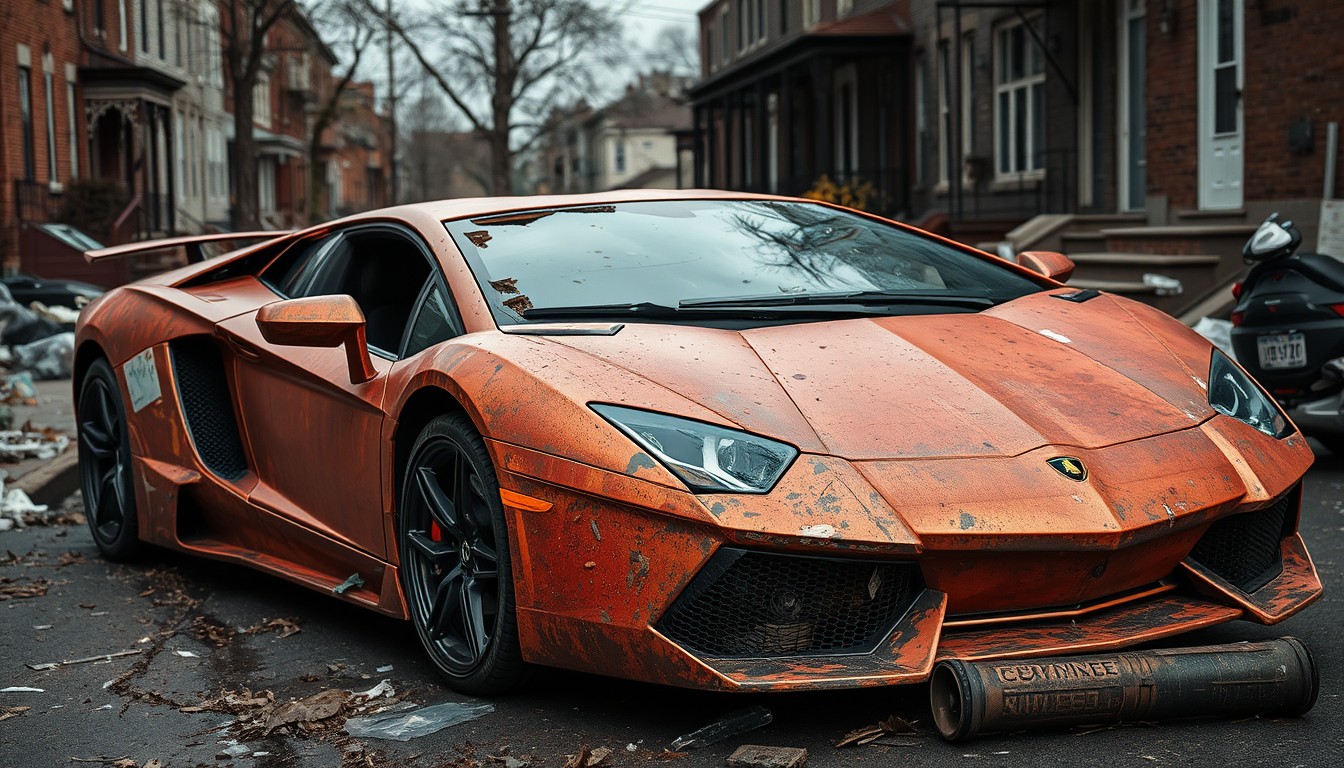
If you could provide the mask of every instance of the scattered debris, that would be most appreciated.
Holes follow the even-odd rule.
[[[364,586],[364,581],[358,573],[354,573],[344,581],[344,582],[333,589],[333,593],[339,595],[343,594],[350,589]]]
[[[870,744],[890,735],[917,735],[918,731],[908,722],[899,717],[893,715],[879,723],[850,731],[833,746],[840,748]]]
[[[29,706],[0,707],[0,721],[20,716],[32,708]]]
[[[0,458],[11,461],[16,461],[26,458],[50,459],[62,452],[69,446],[70,441],[68,436],[56,430],[28,431],[22,429],[0,431]],[[6,507],[19,504],[25,499],[28,505],[32,505],[26,494],[17,489],[6,492],[4,503]],[[10,497],[15,493],[22,494],[12,502]],[[44,505],[40,511],[47,510]]]
[[[108,654],[54,662],[25,665],[32,670],[49,670],[64,666],[68,666],[87,663],[105,662],[114,659],[142,653],[142,649],[132,649]]]
[[[521,313],[534,307],[528,296],[520,294],[504,301],[503,305],[516,312]]]
[[[200,658],[195,652],[183,650],[175,650],[174,654],[180,657],[189,658]]]
[[[197,705],[181,707],[179,711],[190,714],[199,712],[210,711],[236,715],[243,715],[264,707],[268,707],[274,705],[274,695],[269,691],[262,691],[254,695],[250,689],[244,688],[240,692],[224,691],[217,697],[204,701]]]
[[[385,673],[390,672],[394,670],[394,665],[387,665],[376,668],[376,672],[381,673]]]
[[[388,679],[384,679],[377,685],[365,691],[356,693],[355,695],[363,697],[367,700],[371,700],[379,698],[392,698],[395,694],[395,690]]]
[[[66,567],[71,565],[82,564],[87,562],[85,555],[81,552],[73,551],[67,551],[61,555],[57,567]]]
[[[0,689],[0,693],[18,693],[23,692],[44,693],[46,689],[22,686],[12,686]]]
[[[800,768],[806,764],[808,752],[803,748],[751,745],[742,745],[727,758],[727,765],[743,768]]]
[[[773,716],[770,710],[763,706],[758,705],[733,712],[716,721],[693,732],[674,739],[669,750],[679,752],[711,745],[730,737],[766,726],[772,722]]]
[[[285,638],[299,633],[303,630],[294,619],[284,618],[274,618],[244,629],[242,633],[255,635],[270,632],[277,632],[280,638]],[[362,582],[353,586],[362,585]]]
[[[30,372],[39,379],[54,379],[71,378],[75,337],[73,332],[63,332],[25,344],[16,345],[11,348],[14,359],[13,368]]]
[[[287,702],[277,706],[268,713],[258,735],[266,737],[277,729],[288,725],[313,726],[343,713],[353,696],[349,691],[338,689],[326,690],[303,699]]]
[[[448,702],[402,712],[350,719],[346,721],[345,730],[350,736],[358,738],[375,738],[405,741],[479,718],[494,711],[494,706],[490,704],[469,704]]]
[[[0,577],[0,602],[12,599],[21,599],[45,596],[52,584],[49,580],[41,578],[29,580],[25,577],[12,578],[8,577]]]
[[[500,293],[505,294],[519,294],[521,293],[517,286],[517,278],[503,278],[490,281],[491,287]]]
[[[197,616],[193,621],[191,632],[192,636],[201,641],[219,647],[224,647],[231,643],[238,631],[234,628],[223,624],[207,616]],[[140,594],[144,596],[152,593],[152,589]]]

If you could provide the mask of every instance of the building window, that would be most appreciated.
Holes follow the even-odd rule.
[[[995,108],[996,168],[998,176],[1017,176],[1041,171],[1044,166],[1044,70],[1042,56],[1022,22],[998,29],[996,37]]]
[[[738,0],[738,22],[737,27],[739,52],[745,51],[751,41],[751,33],[754,28],[753,7],[753,0]]]
[[[803,24],[804,28],[813,26],[820,21],[821,11],[821,0],[803,0]]]
[[[164,4],[164,0],[157,0],[157,23],[158,55],[159,59],[166,60],[165,41],[166,37]]]
[[[148,0],[142,0],[140,7],[140,50],[145,53],[149,53],[149,43],[150,39],[149,32],[149,19],[150,9]]]
[[[104,10],[102,2],[95,2],[94,7],[93,27],[96,35],[100,37],[105,36],[105,19]]]
[[[45,121],[47,145],[48,181],[53,184],[58,183],[58,176],[56,150],[53,67],[50,53],[44,57],[44,66],[43,81],[44,87]]]
[[[960,63],[961,100],[960,104],[961,142],[964,158],[975,155],[975,113],[976,107],[975,76],[975,33],[968,33],[963,38]]]
[[[23,160],[24,178],[29,181],[35,180],[35,157],[33,115],[31,91],[31,68],[26,66],[20,66],[18,80],[19,110],[21,122],[21,141],[23,153]]]
[[[118,0],[119,26],[119,49],[124,52],[128,49],[128,28],[127,5],[127,0]],[[101,2],[98,7],[101,9]]]
[[[717,69],[717,62],[714,55],[715,51],[714,42],[714,26],[711,24],[706,27],[705,38],[705,63],[704,68],[706,72],[711,72]]]
[[[918,146],[915,156],[917,183],[922,186],[927,183],[926,153],[928,148],[929,140],[926,84],[925,80],[927,75],[924,58],[916,58],[914,79],[915,95],[915,123]]]
[[[729,33],[729,10],[727,4],[720,11],[720,21],[719,25],[721,32],[720,59],[721,63],[725,64],[731,59],[731,37]]]
[[[937,50],[937,80],[936,84],[937,96],[936,118],[937,122],[938,182],[943,185],[948,184],[953,143],[952,138],[952,120],[949,107],[952,102],[951,89],[950,55],[948,42],[944,40],[939,43]]]
[[[74,179],[79,177],[79,144],[77,124],[75,81],[71,76],[72,65],[67,65],[66,93],[70,155],[70,177]]]
[[[614,150],[614,172],[617,174],[624,174],[626,171],[626,150],[624,140],[616,140]]]
[[[755,16],[756,18],[756,33],[755,38],[758,43],[764,41],[766,36],[766,11],[765,0],[754,0],[756,8]]]
[[[258,73],[257,81],[253,90],[253,99],[254,123],[269,128],[271,121],[270,81],[268,72]]]

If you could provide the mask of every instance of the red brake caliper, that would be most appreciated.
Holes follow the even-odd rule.
[[[436,521],[431,521],[430,536],[431,540],[435,542],[442,542],[442,529]]]

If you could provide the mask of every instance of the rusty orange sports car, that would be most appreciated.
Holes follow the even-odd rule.
[[[1060,254],[1027,253],[1015,264],[893,222],[813,201],[701,191],[443,201],[386,209],[291,233],[259,235],[261,242],[111,291],[82,312],[74,375],[83,488],[94,540],[108,558],[130,557],[143,542],[251,566],[413,623],[429,656],[453,688],[480,695],[512,688],[530,665],[547,665],[678,686],[731,690],[825,689],[926,681],[936,660],[1035,656],[1117,648],[1237,619],[1274,624],[1319,598],[1322,587],[1297,529],[1303,476],[1313,457],[1302,435],[1237,364],[1173,319],[1138,302],[1063,285],[1073,265]],[[225,234],[91,251],[94,260],[172,247],[196,254]]]

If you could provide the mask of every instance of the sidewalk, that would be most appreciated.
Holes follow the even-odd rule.
[[[38,503],[57,504],[77,488],[78,476],[75,439],[76,435],[76,421],[72,401],[71,380],[34,381],[37,397],[37,405],[15,404],[11,406],[13,414],[13,429],[20,429],[27,423],[37,430],[48,427],[61,431],[70,438],[70,444],[63,453],[52,459],[27,458],[17,461],[0,460],[0,470],[8,474],[5,483],[21,487]]]

